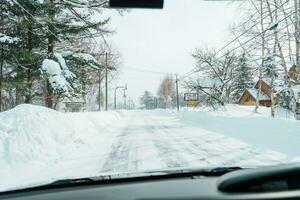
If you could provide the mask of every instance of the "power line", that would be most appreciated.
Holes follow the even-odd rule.
[[[267,32],[268,30],[269,32],[269,29],[265,29],[265,30],[257,34],[251,38],[242,43],[240,43],[242,44],[238,46],[227,52],[220,57],[218,58],[220,59],[227,55],[229,53],[239,48],[240,48],[240,46],[245,44],[258,37],[259,36],[263,35],[262,34]],[[287,16],[278,21],[277,24],[278,24],[284,20],[291,15],[300,10],[300,9],[298,9],[296,10]],[[281,29],[280,30],[284,29],[285,28],[291,24],[288,24]]]
[[[175,73],[171,73],[161,72],[149,70],[136,68],[128,67],[122,67],[125,69],[136,71],[148,73],[158,74],[165,75],[175,75]]]
[[[256,23],[249,28],[239,35],[237,36],[232,40],[216,52],[215,55],[216,55],[225,49],[234,42],[238,40],[237,39],[244,35],[254,27],[260,23],[261,22],[258,22]],[[250,18],[250,19],[245,22],[247,23],[253,18]],[[263,16],[263,19],[267,18],[268,16],[267,14],[264,18]],[[272,13],[276,10],[274,10],[270,13]],[[244,22],[243,24],[245,24]]]
[[[32,14],[21,5],[15,0],[11,0],[24,11],[32,17],[36,22],[45,27],[45,25],[41,23],[37,20],[35,18]],[[48,30],[50,34],[54,36],[59,42],[61,40],[50,30]]]
[[[225,53],[221,56],[218,58],[220,59],[232,52],[238,49],[242,46],[246,44],[266,32],[270,30],[268,29],[265,30],[257,34],[251,38],[242,43],[238,46]],[[300,9],[298,9],[294,11],[285,17],[278,21],[277,20],[277,24],[278,24],[288,18],[293,14],[299,11]],[[188,71],[187,75],[185,75],[179,80],[182,80],[186,78],[195,73],[196,72],[192,72],[194,71],[198,68],[196,67],[194,68],[189,72]],[[240,35],[233,40],[236,41],[240,37],[246,33],[244,31],[244,34]],[[285,28],[291,24],[286,24],[286,25],[279,30],[279,31]],[[214,54],[216,55],[219,52],[221,52],[219,51],[221,50],[217,51],[218,52]],[[224,45],[227,46],[229,45]],[[220,48],[223,49],[225,48]]]

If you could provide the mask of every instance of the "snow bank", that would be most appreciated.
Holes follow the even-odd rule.
[[[105,113],[81,113],[81,115],[73,113],[63,113],[42,107],[24,104],[18,106],[11,110],[0,113],[0,175],[1,179],[6,181],[0,181],[0,188],[11,188],[22,185],[29,185],[33,183],[48,182],[58,177],[63,177],[72,174],[72,167],[75,164],[71,162],[66,163],[65,161],[74,160],[78,157],[92,156],[96,154],[105,154],[105,145],[108,135],[98,130],[104,130],[107,125],[113,123],[117,120],[119,114],[114,112]],[[73,175],[81,176],[81,173],[74,173]],[[77,166],[84,173],[84,169]],[[29,179],[30,174],[32,174],[32,179]],[[103,147],[99,151],[99,146]],[[25,174],[23,170],[27,170]]]
[[[62,113],[42,107],[30,105],[20,105],[11,110],[1,113],[0,114],[0,156],[0,165],[25,163],[34,160],[39,160],[48,159],[59,154],[63,151],[68,150],[68,152],[77,149],[81,143],[85,147],[91,142],[91,138],[99,135],[99,128],[89,119],[83,114],[79,115]],[[96,124],[103,124],[103,127],[117,119],[116,115],[113,114],[100,120],[104,122]]]
[[[300,150],[299,146],[300,136],[300,121],[294,119],[292,113],[283,109],[276,109],[276,118],[270,118],[270,108],[260,107],[258,113],[254,113],[254,106],[249,106],[229,105],[224,108],[221,108],[215,111],[208,108],[192,109],[184,109],[178,113],[174,112],[174,115],[190,126],[195,127],[200,127],[210,131],[220,133],[229,137],[235,138],[255,146],[281,152],[293,156],[300,156]]]

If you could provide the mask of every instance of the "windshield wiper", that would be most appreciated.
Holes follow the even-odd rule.
[[[67,179],[63,179],[52,182],[52,183],[39,186],[22,189],[4,192],[0,192],[0,195],[10,193],[31,191],[64,187],[69,187],[100,184],[116,183],[120,183],[140,181],[153,180],[169,178],[191,177],[200,175],[203,176],[220,176],[230,172],[242,169],[244,169],[240,167],[218,167],[220,168],[202,169],[204,168],[197,169],[199,168],[189,169],[178,169],[158,170],[145,172],[129,173],[125,173],[105,175],[83,178]]]
[[[169,178],[186,177],[195,175],[210,176],[218,176],[223,175],[230,172],[242,169],[241,167],[217,167],[219,168],[205,169],[178,169],[158,170],[145,172],[129,173],[125,173],[106,175],[91,177],[86,178],[70,179],[66,179],[58,180],[44,186],[50,187],[63,186],[81,185],[88,184],[102,183],[115,182],[123,182],[143,180],[158,179],[165,178]]]

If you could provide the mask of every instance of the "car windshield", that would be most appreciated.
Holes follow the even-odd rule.
[[[84,178],[105,175],[147,173],[159,170],[186,169],[209,169],[219,167],[258,167],[300,161],[300,23],[300,6],[297,0],[260,0],[256,1],[202,0],[157,0],[164,5],[153,8],[144,8],[113,6],[113,0],[1,0],[0,16],[0,192],[37,186],[64,179]]]

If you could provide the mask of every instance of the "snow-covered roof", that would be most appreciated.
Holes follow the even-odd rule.
[[[259,97],[260,102],[262,100],[271,100],[270,97],[263,92],[261,90]],[[249,94],[250,93],[252,97],[256,99],[258,91],[258,89],[252,88],[251,89],[247,89],[248,92],[249,90]]]
[[[271,83],[271,79],[269,78],[262,78],[262,81],[269,85],[270,87]]]

